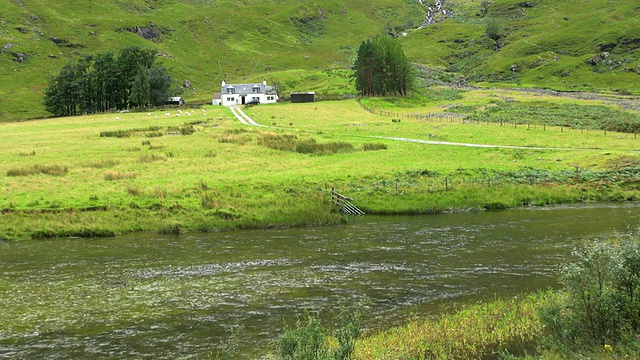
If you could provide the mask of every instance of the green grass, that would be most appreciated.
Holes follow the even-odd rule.
[[[157,113],[119,113],[120,121],[110,114],[2,124],[7,140],[0,145],[0,187],[0,208],[4,215],[0,235],[4,240],[34,237],[38,231],[62,236],[94,229],[118,234],[143,231],[211,231],[224,229],[333,224],[343,221],[329,203],[331,187],[355,199],[355,204],[371,214],[420,214],[598,200],[634,201],[639,195],[635,176],[639,161],[634,134],[568,131],[550,127],[502,126],[498,124],[449,122],[405,116],[439,109],[444,100],[427,101],[420,107],[399,108],[402,118],[368,112],[355,100],[261,106],[244,109],[254,120],[271,128],[246,127],[234,119],[227,108],[207,106],[207,115],[185,119]],[[541,149],[484,148],[434,145],[388,140],[392,137],[483,144],[533,146]],[[490,102],[494,97],[484,92],[466,92],[454,103],[469,107]],[[590,106],[590,101],[561,99],[576,106]],[[162,129],[160,137],[147,138],[147,130]],[[100,134],[126,132],[128,137],[105,137]],[[187,135],[167,129],[191,128]],[[523,102],[536,95],[517,93]],[[381,100],[370,99],[367,104],[374,106]],[[62,169],[52,173],[40,169]]]
[[[539,307],[551,301],[558,296],[549,292],[521,298],[516,298],[509,300],[498,300],[485,304],[467,305],[453,311],[445,309],[439,315],[432,317],[411,319],[407,324],[370,335],[359,341],[356,346],[355,359],[467,359],[492,358],[500,354],[523,355],[533,353],[538,342],[544,334],[544,326],[538,314]]]
[[[640,69],[640,48],[634,29],[638,27],[638,8],[632,0],[617,1],[613,6],[606,0],[583,2],[536,0],[533,7],[523,7],[520,0],[491,0],[486,17],[479,16],[479,1],[468,0],[445,3],[456,16],[419,30],[409,30],[423,22],[425,10],[417,1],[403,0],[354,1],[339,3],[322,0],[311,5],[288,0],[280,3],[220,1],[214,3],[174,0],[153,4],[140,0],[124,3],[112,0],[89,5],[70,5],[67,0],[47,1],[37,0],[19,4],[6,0],[1,0],[3,12],[0,18],[0,45],[14,44],[0,56],[0,122],[48,116],[41,103],[48,76],[55,74],[66,63],[85,55],[133,46],[151,47],[161,53],[161,63],[170,68],[179,86],[188,79],[194,88],[185,90],[184,96],[189,103],[209,103],[223,79],[233,82],[253,82],[265,80],[286,86],[282,96],[288,96],[291,91],[315,91],[319,97],[340,97],[354,92],[350,68],[361,41],[392,29],[405,29],[409,35],[400,38],[411,61],[439,71],[421,76],[437,81],[465,80],[478,84],[550,88],[565,91],[601,91],[623,94],[638,94],[637,79]],[[485,34],[488,19],[497,19],[505,29],[503,45],[498,51]],[[124,29],[151,25],[163,31],[163,35],[154,41],[146,40]],[[611,62],[590,65],[585,61],[609,51]],[[23,64],[13,61],[12,52],[26,53],[30,56]],[[219,11],[230,7],[234,11]]]

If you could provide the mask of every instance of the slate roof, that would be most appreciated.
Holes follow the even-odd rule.
[[[253,88],[256,87],[259,89],[257,93],[261,94],[265,94],[273,90],[273,87],[269,86],[265,86],[264,84],[260,83],[256,83],[252,84],[225,84],[222,88],[222,94],[229,94],[228,89],[233,88],[235,94],[243,95],[254,94]]]

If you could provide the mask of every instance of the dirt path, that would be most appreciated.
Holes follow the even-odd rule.
[[[562,150],[567,151],[590,150],[594,150],[585,148],[582,149],[578,148],[562,148],[540,147],[513,146],[507,145],[476,144],[466,143],[447,142],[397,137],[373,136],[367,136],[367,138],[372,138],[406,142],[418,143],[431,145],[450,146],[477,147],[475,148],[498,148],[511,149],[534,150]],[[230,106],[230,109],[234,116],[244,125],[262,127],[270,127],[256,122],[242,111],[239,107]]]

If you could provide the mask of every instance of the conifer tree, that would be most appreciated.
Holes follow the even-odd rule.
[[[357,91],[363,96],[376,96],[399,95],[403,96],[407,95],[413,83],[413,77],[411,64],[399,43],[390,37],[382,36],[377,36],[370,40],[364,41],[359,48],[357,58],[353,67],[355,83]]]
[[[57,76],[51,78],[47,87],[44,92],[44,101],[45,109],[56,116],[67,116],[88,113],[104,112],[110,109],[128,109],[134,107],[158,106],[164,104],[171,95],[173,80],[171,76],[165,68],[156,64],[156,51],[134,47],[124,49],[116,56],[110,52],[87,56],[64,66]]]

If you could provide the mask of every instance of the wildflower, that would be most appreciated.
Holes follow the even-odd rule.
[[[604,347],[604,349],[608,351],[612,351],[613,350],[611,345],[609,344],[605,344]]]

